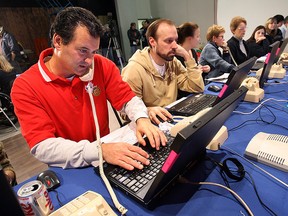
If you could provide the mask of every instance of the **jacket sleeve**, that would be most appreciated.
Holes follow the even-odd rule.
[[[216,48],[211,46],[209,49],[204,49],[201,55],[202,56],[201,59],[205,59],[212,67],[218,69],[219,71],[226,72],[230,72],[233,67],[234,67],[233,65],[229,63],[230,59],[230,57],[228,53],[223,55],[223,58],[219,55],[217,50]]]
[[[176,69],[177,81],[178,89],[185,91],[192,92],[203,92],[204,90],[204,82],[202,76],[202,71],[198,68],[197,64],[193,58],[189,60],[184,62],[186,66],[186,69],[178,59],[174,58],[174,62],[176,65]]]

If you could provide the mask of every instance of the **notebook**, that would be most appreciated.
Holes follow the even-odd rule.
[[[173,115],[189,116],[193,115],[206,108],[213,106],[218,103],[234,91],[239,88],[245,78],[246,78],[257,58],[253,57],[244,62],[233,69],[229,75],[226,83],[224,84],[222,89],[217,96],[208,94],[198,94],[190,96],[178,103],[167,109]]]
[[[274,64],[277,53],[278,48],[280,43],[281,42],[277,41],[275,42],[269,46],[270,50],[270,51],[267,55],[266,59],[264,63],[263,70],[262,68],[261,74],[258,78],[257,74],[256,77],[259,81],[259,87],[262,88],[264,87],[264,83],[268,80],[268,78],[272,65]],[[260,68],[259,70],[261,70]]]
[[[149,143],[142,149],[146,150],[150,155],[150,165],[141,170],[128,171],[122,168],[110,164],[104,163],[104,171],[107,177],[112,184],[117,187],[134,200],[140,203],[147,208],[152,209],[157,206],[158,202],[163,195],[172,188],[170,187],[184,171],[191,167],[204,157],[206,151],[206,147],[216,134],[238,104],[244,97],[247,91],[246,87],[243,86],[237,90],[213,107],[205,114],[178,132],[175,138],[171,137],[169,139],[170,144],[165,147],[162,146],[159,151],[151,148]],[[95,173],[99,175],[98,167],[95,168]]]
[[[278,63],[280,57],[286,47],[286,46],[288,42],[288,38],[285,38],[284,40],[280,42],[281,44],[278,48],[276,52],[276,56],[274,60],[273,59],[273,63]],[[266,60],[265,60],[267,57],[265,59],[260,61],[259,62],[257,58],[257,60],[253,66],[252,66],[251,70],[256,71],[264,67],[265,61],[268,61]],[[270,47],[272,45],[271,43]]]

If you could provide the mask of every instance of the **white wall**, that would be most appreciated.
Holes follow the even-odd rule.
[[[192,21],[198,24],[201,30],[201,41],[206,44],[206,32],[209,26],[215,23],[224,26],[226,30],[225,37],[227,41],[232,35],[229,26],[230,22],[233,17],[238,15],[242,16],[246,19],[248,24],[245,39],[249,38],[256,26],[260,25],[264,25],[268,18],[277,14],[281,14],[285,17],[288,13],[287,6],[287,0],[276,0],[275,2],[270,0],[240,0],[242,1],[230,0],[173,0],[115,0],[115,4],[116,8],[121,39],[126,60],[128,60],[130,56],[130,47],[127,35],[127,31],[129,28],[131,22],[137,22],[138,19],[147,18],[167,18],[173,20],[177,26],[184,22],[188,21]]]
[[[115,0],[115,4],[119,26],[119,30],[121,33],[122,42],[123,46],[123,50],[125,53],[126,60],[128,60],[130,53],[130,47],[127,35],[127,31],[129,28],[131,22],[137,22],[138,19],[147,18],[166,18],[170,19],[174,21],[177,26],[184,22],[191,21],[195,22],[200,26],[201,32],[201,37],[203,42],[206,42],[205,36],[207,31],[208,27],[214,23],[214,0],[203,0],[199,1],[193,0],[182,0],[178,1],[172,0]]]
[[[117,15],[118,22],[118,26],[121,38],[121,43],[123,46],[122,52],[123,50],[125,58],[128,62],[128,60],[130,56],[130,46],[127,34],[127,31],[130,27],[130,23],[133,22],[137,23],[138,19],[143,18],[151,17],[150,4],[150,0],[115,0],[115,4]]]
[[[266,20],[271,17],[277,14],[282,14],[284,17],[288,15],[287,4],[287,0],[277,0],[273,1],[269,0],[243,0],[239,1],[231,0],[218,0],[218,9],[217,16],[218,24],[223,26],[226,30],[225,37],[227,41],[232,35],[229,27],[231,19],[236,16],[240,16],[244,17],[247,21],[247,30],[244,39],[248,39],[251,35],[256,27],[259,25],[265,25]]]

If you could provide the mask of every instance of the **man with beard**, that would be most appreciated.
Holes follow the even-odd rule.
[[[165,121],[172,118],[172,116],[164,107],[176,100],[178,89],[193,93],[204,92],[204,83],[202,77],[202,71],[199,69],[195,60],[184,48],[177,44],[177,40],[178,38],[176,26],[171,20],[165,19],[158,19],[149,25],[146,34],[148,40],[149,46],[137,51],[129,60],[128,65],[122,69],[122,79],[127,82],[135,93],[143,100],[148,109],[148,114],[151,120],[158,124],[160,123],[158,117]],[[186,69],[175,56],[176,55],[183,57],[185,61]]]
[[[82,167],[97,164],[99,159],[97,145],[100,141],[100,137],[107,135],[109,130],[107,99],[116,110],[125,112],[131,120],[136,122],[136,133],[139,143],[146,146],[143,134],[147,136],[152,147],[159,149],[160,144],[165,145],[167,140],[164,134],[155,126],[151,122],[147,114],[147,109],[144,104],[133,92],[127,83],[122,80],[118,68],[114,63],[100,55],[95,54],[99,48],[100,37],[103,32],[103,27],[97,18],[88,10],[77,7],[68,7],[58,13],[50,30],[52,48],[46,49],[40,54],[39,61],[16,79],[12,89],[12,99],[20,124],[22,133],[31,149],[31,153],[39,160],[51,166],[59,166],[65,168]],[[103,154],[103,158],[106,162],[120,166],[129,170],[140,169],[149,164],[149,155],[139,147],[122,142],[100,144]],[[96,107],[96,114],[91,110]]]

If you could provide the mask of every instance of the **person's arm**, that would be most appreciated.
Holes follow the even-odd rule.
[[[16,55],[20,53],[20,49],[18,44],[17,41],[14,36],[9,34],[8,38],[7,36],[8,43],[10,50],[11,54],[11,58],[14,62],[14,60],[16,56]]]
[[[231,64],[225,60],[220,56],[218,51],[215,47],[211,45],[211,48],[210,46],[205,49],[205,52],[203,49],[202,58],[215,68],[219,70],[219,71],[226,72],[230,72],[234,65]],[[227,55],[228,61],[229,57],[229,53],[223,55]]]
[[[152,147],[159,149],[160,145],[165,145],[167,140],[164,134],[155,126],[151,123],[150,119],[155,121],[155,118],[157,118],[155,113],[153,113],[153,116],[149,116],[150,118],[151,119],[148,118],[147,109],[144,103],[140,98],[135,96],[123,107],[122,112],[125,112],[131,121],[135,121],[137,126],[136,131],[136,135],[139,142],[143,145],[145,145],[145,142],[142,135],[146,135]],[[151,113],[148,115],[152,115]]]
[[[14,184],[16,180],[16,175],[13,166],[12,166],[4,148],[4,146],[2,142],[0,142],[0,164],[3,168],[4,173],[6,176],[8,182],[12,185]]]
[[[177,77],[178,88],[181,90],[191,92],[203,92],[204,90],[204,82],[202,76],[202,71],[198,66],[196,60],[181,46],[179,44],[176,50],[176,55],[183,57],[185,66],[183,66],[181,62],[178,59],[174,58],[174,62],[176,65],[174,69]]]

